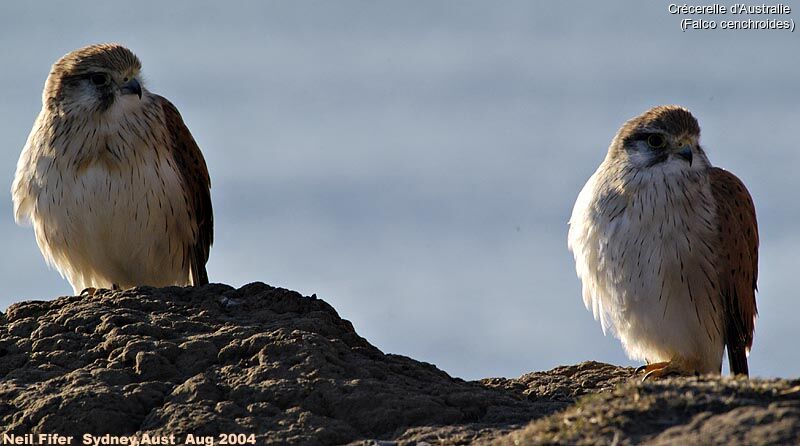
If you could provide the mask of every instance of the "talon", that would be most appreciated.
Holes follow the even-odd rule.
[[[648,372],[643,376],[642,381],[643,382],[645,382],[651,378],[657,379],[661,378],[665,376],[662,372],[663,368],[658,370],[652,370]]]
[[[655,363],[649,363],[641,366],[637,368],[634,372],[634,376],[639,374],[643,372],[645,373],[645,377],[649,374],[655,370],[661,369],[667,366],[670,362],[657,362]]]
[[[681,368],[675,363],[671,361],[667,362],[662,362],[650,364],[644,367],[645,374],[642,379],[642,383],[650,379],[659,379],[671,376],[686,376],[692,373]]]
[[[93,297],[97,291],[97,288],[92,287],[88,287],[81,291],[80,296],[89,297]]]

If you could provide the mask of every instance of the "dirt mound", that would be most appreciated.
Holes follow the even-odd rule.
[[[80,444],[83,435],[128,435],[136,439],[174,436],[176,443],[184,443],[188,436],[217,436],[221,434],[253,434],[257,444],[425,444],[465,444],[489,442],[573,442],[590,438],[610,441],[669,441],[707,432],[719,434],[724,426],[742,429],[748,421],[771,423],[784,436],[741,437],[747,439],[798,439],[798,384],[786,381],[758,381],[682,380],[642,385],[628,382],[632,370],[593,362],[525,375],[517,379],[487,379],[473,383],[453,378],[433,365],[381,352],[358,335],[348,321],[341,319],[330,305],[316,298],[256,283],[238,289],[214,284],[196,288],[144,288],[15,304],[0,316],[0,423],[7,434],[55,433],[76,438],[72,444]],[[583,420],[593,429],[571,429],[563,420]],[[763,405],[769,393],[774,401]]]
[[[494,442],[495,445],[529,444],[613,445],[689,445],[693,444],[738,445],[781,445],[800,444],[800,380],[749,380],[742,378],[674,378],[656,382],[640,383],[636,381],[629,382],[610,392],[599,393],[583,399],[565,411],[538,421]]]

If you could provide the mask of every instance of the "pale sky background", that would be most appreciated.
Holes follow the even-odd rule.
[[[664,1],[586,1],[560,2],[375,1],[195,2],[0,2],[0,186],[0,232],[5,253],[0,259],[0,309],[24,299],[49,299],[72,292],[69,284],[43,262],[30,227],[15,226],[9,191],[19,153],[41,106],[41,91],[51,64],[62,55],[88,43],[121,41],[141,57],[148,88],[174,101],[204,152],[212,176],[216,237],[209,264],[210,280],[239,286],[256,280],[322,297],[379,349],[430,362],[458,377],[512,376],[590,359],[630,365],[616,339],[605,337],[580,300],[580,287],[566,243],[567,223],[577,193],[605,155],[607,145],[622,122],[654,105],[674,102],[689,107],[702,123],[704,144],[712,162],[736,173],[748,185],[756,204],[762,240],[758,299],[760,312],[751,361],[751,373],[761,376],[800,376],[797,276],[800,167],[800,65],[798,35],[782,31],[680,31],[679,17],[668,15]]]

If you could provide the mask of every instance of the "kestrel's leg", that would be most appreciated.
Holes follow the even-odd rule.
[[[94,287],[88,287],[83,290],[80,294],[82,296],[92,297],[96,294],[99,289]],[[112,284],[111,290],[113,291],[117,291],[121,290],[120,286],[117,284]]]
[[[640,367],[635,370],[634,374],[638,374],[641,372],[645,372],[641,382],[644,382],[650,379],[658,379],[670,376],[688,376],[694,374],[688,371],[675,361],[667,361],[665,362],[660,362],[648,364]]]

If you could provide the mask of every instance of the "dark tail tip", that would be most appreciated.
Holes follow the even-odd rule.
[[[746,352],[744,346],[735,346],[727,345],[728,357],[731,374],[749,376],[749,371]]]
[[[193,262],[191,270],[192,286],[198,286],[208,284],[209,280],[204,262],[200,263],[197,261]]]

